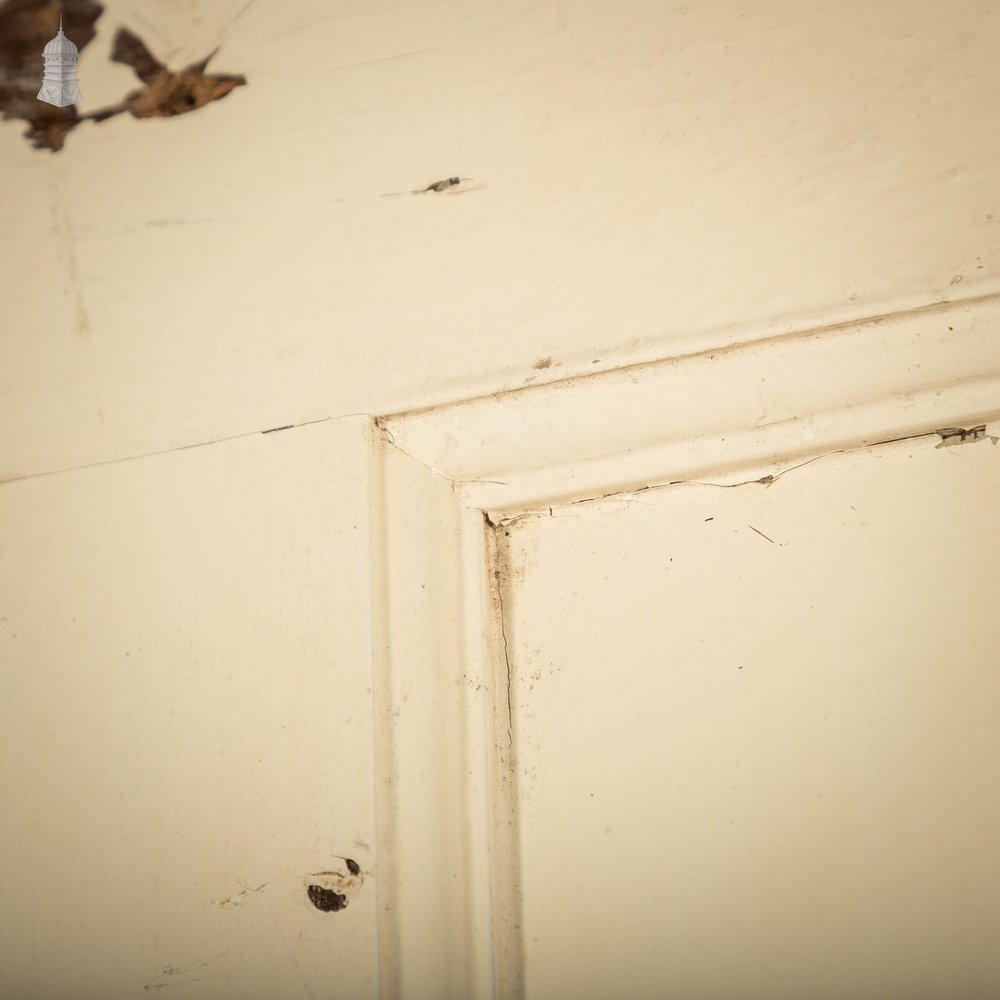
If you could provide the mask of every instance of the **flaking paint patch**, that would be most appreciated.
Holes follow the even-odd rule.
[[[996,436],[989,436],[986,432],[986,425],[983,424],[969,428],[954,427],[942,428],[935,431],[942,439],[936,448],[948,447],[977,442],[988,438],[995,446],[1000,439]]]
[[[347,871],[330,870],[313,873],[305,877],[304,882],[308,899],[319,912],[328,913],[339,912],[347,908],[351,898],[362,888],[364,876],[357,862],[349,858],[341,858]]]

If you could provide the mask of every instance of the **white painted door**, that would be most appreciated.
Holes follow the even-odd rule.
[[[2,484],[0,570],[4,996],[126,998],[164,991],[200,998],[455,998],[985,996],[996,994],[1000,809],[992,768],[1000,746],[996,725],[1000,536],[989,528],[998,486],[999,313],[990,301],[662,364],[377,420],[343,418]],[[879,367],[889,348],[909,365]]]

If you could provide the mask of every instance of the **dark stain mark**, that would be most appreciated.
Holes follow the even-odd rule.
[[[265,430],[260,433],[264,434],[268,434],[293,428],[296,425],[285,425],[276,427]]]
[[[352,859],[344,858],[346,865],[350,873],[355,876],[359,876],[361,872],[360,866]]]
[[[315,907],[324,912],[335,912],[345,909],[347,905],[347,896],[331,889],[327,889],[315,884],[310,884],[307,890],[309,898]]]
[[[425,188],[420,190],[418,193],[441,192],[449,188],[460,184],[462,179],[456,176],[434,182]]]
[[[938,448],[976,442],[986,438],[986,425],[982,424],[971,428],[962,428],[952,427],[937,429],[934,433],[940,436],[942,440],[936,447]],[[997,438],[991,437],[995,445]]]
[[[125,111],[137,118],[169,117],[193,111],[221,98],[247,81],[243,75],[205,74],[205,68],[218,50],[176,73],[156,60],[137,36],[121,27],[114,38],[111,59],[131,67],[146,86],[130,93],[117,104],[80,116],[75,105],[59,108],[36,99],[45,69],[41,51],[57,33],[61,13],[65,32],[81,53],[97,34],[94,25],[103,12],[102,5],[92,0],[8,0],[0,5],[0,110],[4,119],[22,119],[29,124],[24,134],[37,149],[62,150],[66,135],[85,120],[104,121]]]
[[[553,362],[553,358],[548,356],[539,359],[534,363],[533,368],[537,370],[546,369],[552,366]]]
[[[703,520],[706,522],[714,520],[714,517],[708,517]]]
[[[65,137],[81,120],[74,105],[56,107],[37,99],[44,72],[43,48],[57,34],[61,13],[65,33],[76,45],[80,54],[96,35],[95,23],[104,11],[102,5],[91,0],[8,0],[0,6],[0,110],[4,119],[21,119],[29,124],[23,135],[37,148],[56,151],[62,148]]]

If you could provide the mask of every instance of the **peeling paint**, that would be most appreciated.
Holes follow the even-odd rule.
[[[341,858],[348,873],[337,870],[322,871],[305,876],[304,881],[308,898],[316,909],[325,913],[340,912],[347,907],[351,898],[362,888],[364,876],[357,862],[349,858]]]
[[[934,432],[942,438],[941,442],[935,447],[939,448],[977,442],[988,437],[985,423],[971,428],[950,427],[938,429]],[[999,439],[995,436],[989,436],[989,440],[996,446]]]

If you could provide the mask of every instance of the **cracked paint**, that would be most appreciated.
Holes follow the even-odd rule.
[[[767,488],[789,473],[821,460],[837,455],[860,451],[881,446],[936,436],[942,438],[936,448],[973,443],[983,440],[990,440],[995,446],[1000,440],[1000,436],[988,435],[986,423],[967,428],[948,427],[866,443],[852,448],[837,449],[817,455],[775,473],[732,483],[723,483],[700,480],[675,480],[663,483],[649,484],[611,491],[603,494],[581,498],[554,505],[547,505],[544,509],[550,517],[554,508],[568,508],[581,504],[587,504],[616,499],[630,501],[636,500],[637,494],[680,486],[706,486],[722,489],[733,489],[746,486],[761,485]],[[486,513],[487,522],[494,527],[506,527],[524,518],[543,516],[541,511],[527,511],[508,517],[502,517],[495,521]]]
[[[500,570],[494,570],[493,575],[496,585],[496,591],[498,614],[498,621],[503,651],[504,666],[506,674],[506,722],[508,742],[507,749],[511,749],[513,745],[513,679],[506,625],[506,616],[503,599],[503,583]]]

